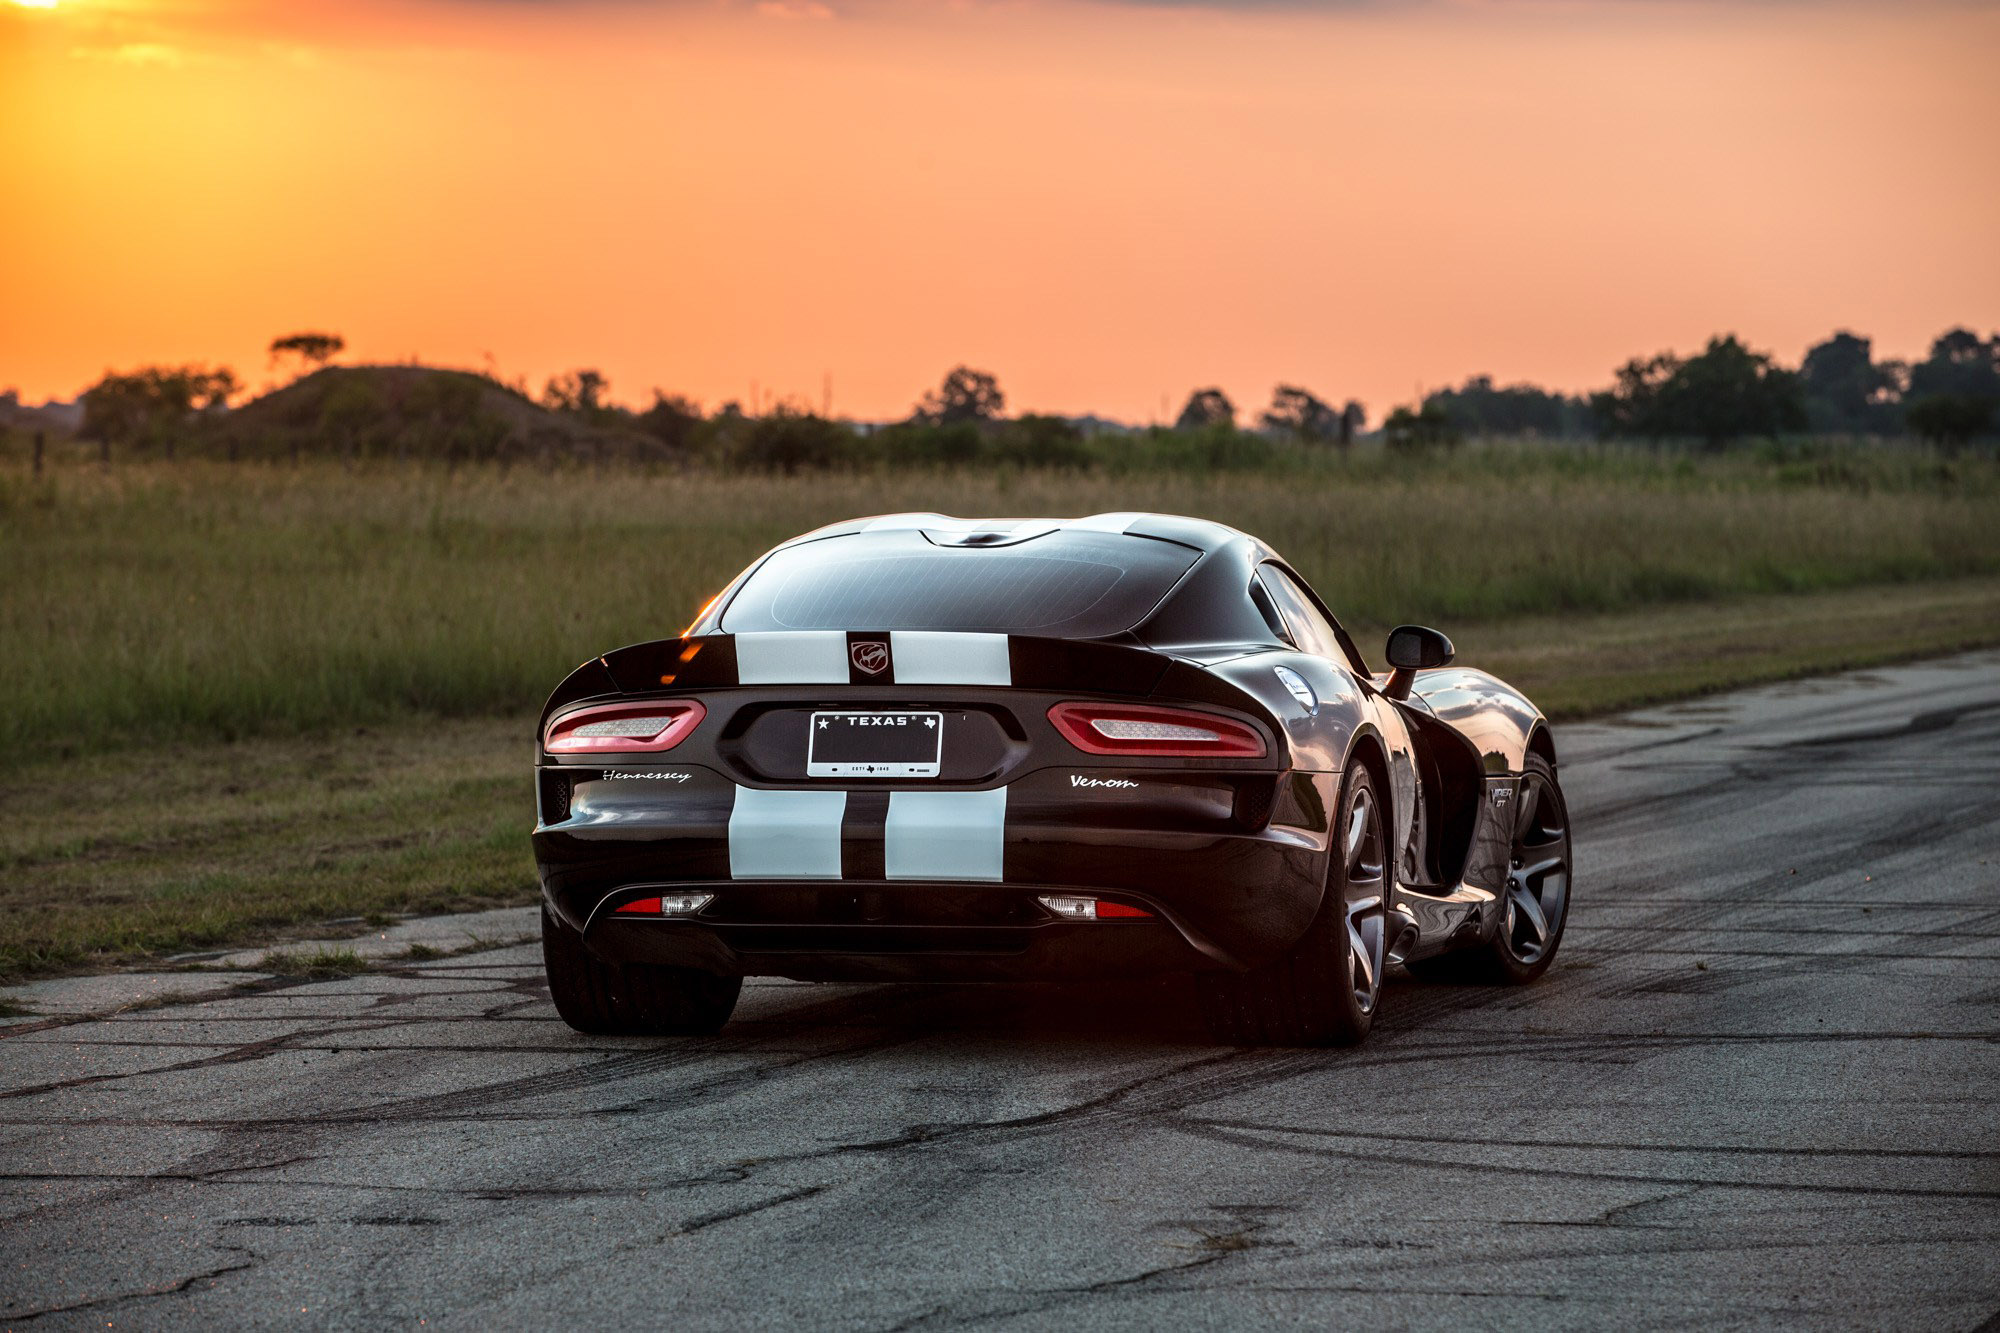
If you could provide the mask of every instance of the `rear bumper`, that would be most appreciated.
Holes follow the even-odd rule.
[[[1165,917],[1083,923],[1058,920],[1048,915],[1014,924],[973,925],[902,921],[729,921],[711,916],[689,919],[616,917],[605,911],[589,924],[584,937],[595,953],[614,960],[692,967],[725,975],[775,975],[814,981],[1055,981],[1146,977],[1222,966]],[[832,897],[861,897],[880,891],[870,886],[851,885],[825,892]],[[965,892],[960,887],[939,885],[926,888],[944,906]],[[718,890],[718,908],[745,889]]]
[[[989,870],[978,878],[898,876],[894,839],[886,856],[881,822],[870,827],[867,802],[888,792],[853,793],[828,875],[790,876],[757,870],[786,833],[759,828],[757,848],[748,848],[740,813],[731,849],[733,800],[704,799],[705,783],[600,782],[577,787],[565,819],[538,827],[533,840],[545,899],[556,914],[606,959],[694,967],[726,975],[776,975],[812,980],[1079,980],[1252,967],[1280,953],[1302,935],[1318,910],[1325,880],[1325,815],[1334,795],[1322,775],[1206,775],[1166,785],[1153,774],[1141,789],[1092,788],[1079,798],[1065,780],[1014,784],[989,857],[975,854],[981,830],[945,831],[934,854]],[[1079,922],[1058,918],[1036,901],[1042,894],[1085,894],[1144,907],[1152,918]],[[715,895],[699,914],[678,918],[616,916],[621,903],[674,890],[697,890]]]

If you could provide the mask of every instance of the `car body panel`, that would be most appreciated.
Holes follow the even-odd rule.
[[[539,755],[535,848],[545,902],[605,958],[809,978],[1036,979],[1256,967],[1290,948],[1320,909],[1341,775],[1360,757],[1378,768],[1398,875],[1390,906],[1395,957],[1412,959],[1489,937],[1499,918],[1490,908],[1505,881],[1513,788],[1543,717],[1526,698],[1491,676],[1457,667],[1419,673],[1410,699],[1392,700],[1353,652],[1328,657],[1296,648],[1245,591],[1259,569],[1279,559],[1264,543],[1213,522],[1154,515],[1102,515],[1083,520],[956,520],[934,515],[896,515],[829,526],[778,548],[882,540],[1059,549],[1066,528],[1182,544],[1193,562],[1139,624],[1091,641],[995,631],[879,627],[723,632],[733,597],[770,557],[751,564],[681,637],[634,644],[580,665],[549,697],[542,725],[603,702],[693,699],[707,711],[692,733],[667,754]],[[1265,736],[1263,758],[1084,754],[1047,717],[1056,702],[1133,701],[1222,716]],[[815,710],[936,711],[944,726],[939,775],[928,780],[809,779],[803,730]],[[1153,913],[1118,923],[1060,921],[1037,900],[1056,891],[1094,895]],[[713,902],[689,919],[627,919],[617,906],[671,889],[713,892]],[[1280,668],[1309,685],[1311,705],[1294,695]]]

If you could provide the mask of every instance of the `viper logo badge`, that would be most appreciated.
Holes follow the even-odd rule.
[[[864,641],[853,644],[851,650],[851,660],[858,669],[869,675],[881,674],[888,667],[890,658],[888,645],[879,641]]]

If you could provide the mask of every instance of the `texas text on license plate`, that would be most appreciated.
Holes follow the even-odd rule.
[[[942,714],[938,712],[906,712],[830,711],[811,714],[807,771],[809,777],[938,777],[940,770]]]

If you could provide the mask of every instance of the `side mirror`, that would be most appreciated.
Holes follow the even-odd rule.
[[[1449,638],[1439,631],[1422,626],[1404,625],[1391,630],[1384,655],[1393,670],[1382,691],[1390,699],[1401,700],[1408,697],[1417,671],[1442,667],[1449,664],[1455,656],[1455,649]]]

